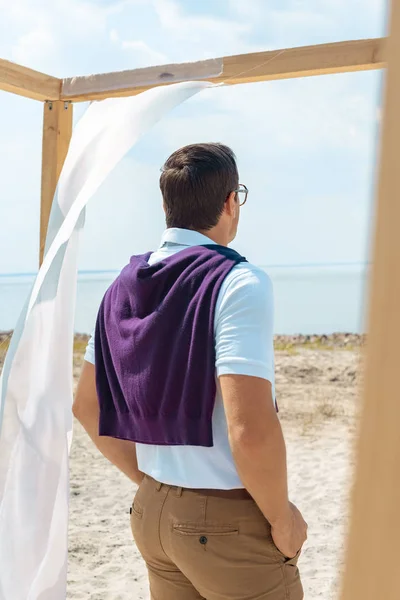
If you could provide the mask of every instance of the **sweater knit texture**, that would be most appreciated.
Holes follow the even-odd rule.
[[[161,445],[188,445],[209,447],[213,445],[212,418],[216,394],[214,316],[217,299],[224,279],[234,266],[247,260],[231,249],[216,245],[190,247],[153,265],[147,264],[151,253],[133,257],[105,294],[98,315],[95,334],[96,383],[100,409],[99,434],[146,444]]]

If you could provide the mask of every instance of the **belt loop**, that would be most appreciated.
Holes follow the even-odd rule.
[[[179,499],[182,496],[183,488],[181,487],[177,487],[176,490],[176,495]]]
[[[156,482],[156,491],[159,492],[162,486],[162,483],[158,482]]]

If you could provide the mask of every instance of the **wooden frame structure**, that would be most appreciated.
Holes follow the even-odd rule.
[[[0,59],[0,89],[19,95],[44,102],[42,174],[40,224],[40,264],[43,258],[47,226],[56,185],[66,156],[72,131],[73,103],[134,95],[152,87],[194,79],[206,79],[213,82],[232,85],[292,78],[377,69],[384,68],[386,39],[381,38],[334,43],[246,54],[196,62],[145,68],[127,71],[66,79],[59,79],[10,62]]]
[[[231,85],[280,79],[376,69],[388,66],[378,199],[376,205],[376,216],[372,279],[369,312],[369,335],[355,488],[342,600],[397,600],[399,596],[396,570],[393,566],[387,567],[387,559],[396,556],[400,537],[400,394],[398,390],[398,361],[400,333],[400,237],[398,231],[400,220],[400,170],[397,164],[400,128],[400,0],[392,0],[392,14],[389,38],[353,41],[249,54],[180,65],[171,65],[61,80],[0,59],[0,89],[44,102],[40,248],[40,260],[42,260],[47,226],[53,197],[72,134],[72,108],[74,102],[133,95],[155,86],[199,78]]]

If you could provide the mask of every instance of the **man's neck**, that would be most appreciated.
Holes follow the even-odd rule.
[[[219,227],[215,227],[209,230],[203,230],[197,231],[201,234],[209,238],[214,242],[219,245],[228,247],[229,241],[227,235],[222,232],[217,228]]]

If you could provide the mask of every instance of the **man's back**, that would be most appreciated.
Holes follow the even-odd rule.
[[[265,272],[245,261],[235,266],[226,277],[219,292],[215,310],[214,326],[215,342],[217,390],[212,422],[213,432],[213,444],[212,448],[197,446],[164,446],[144,444],[136,444],[138,462],[140,470],[155,479],[167,484],[191,488],[235,489],[244,487],[237,472],[229,443],[227,426],[218,377],[224,374],[234,374],[260,377],[269,380],[274,387],[273,326],[273,298],[271,281]],[[172,228],[165,231],[159,249],[151,255],[148,262],[153,265],[191,246],[214,244],[212,240],[198,232],[182,229]],[[94,336],[91,337],[84,360],[95,364]]]

